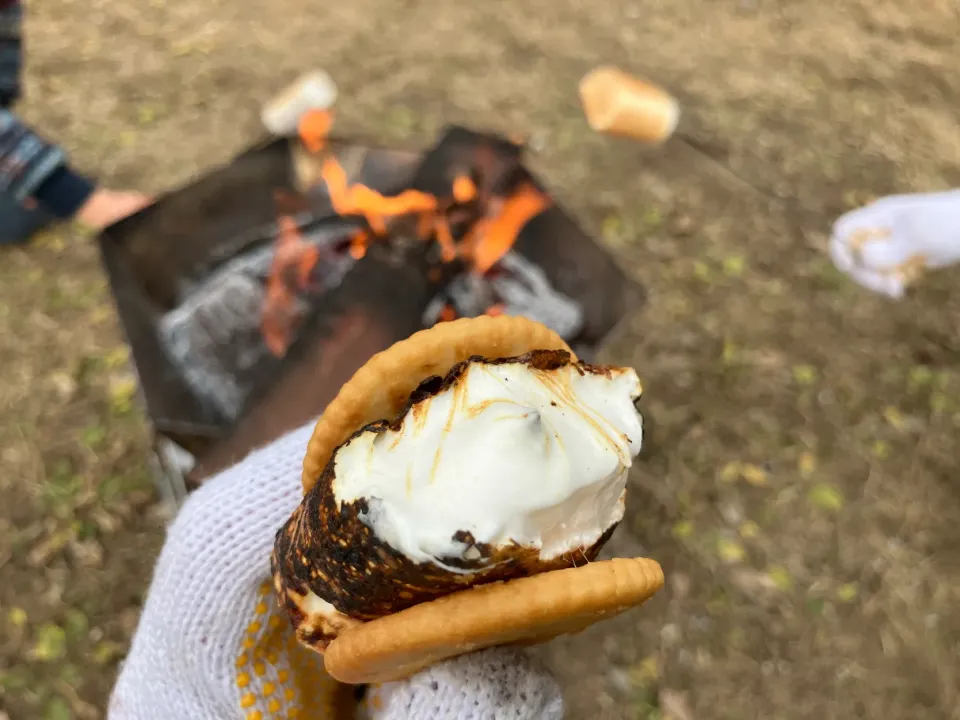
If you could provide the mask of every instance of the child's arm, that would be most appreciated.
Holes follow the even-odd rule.
[[[72,218],[87,201],[93,192],[93,184],[67,167],[64,154],[59,148],[45,141],[15,118],[8,109],[18,98],[20,93],[20,72],[22,60],[22,7],[19,0],[0,0],[0,191],[23,203],[34,201],[56,216],[62,218]]]

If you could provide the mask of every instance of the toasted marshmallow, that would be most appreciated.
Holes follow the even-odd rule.
[[[641,448],[642,420],[634,405],[642,389],[634,369],[567,364],[545,371],[519,359],[500,362],[472,361],[441,391],[415,401],[397,424],[363,431],[339,448],[334,459],[333,493],[338,506],[363,500],[366,510],[360,517],[379,539],[415,562],[430,562],[457,573],[459,563],[475,564],[489,550],[514,545],[537,549],[543,561],[592,545],[624,515],[623,496],[629,467]]]

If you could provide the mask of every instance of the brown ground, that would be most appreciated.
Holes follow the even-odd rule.
[[[567,687],[572,718],[960,718],[960,492],[952,443],[960,431],[960,300],[956,272],[929,279],[915,298],[895,305],[860,290],[834,272],[822,250],[830,223],[842,210],[881,193],[960,186],[960,159],[954,43],[960,12],[946,1],[849,0],[839,10],[820,0],[646,0],[587,3],[568,0],[328,3],[208,0],[194,3],[47,0],[29,5],[30,99],[23,112],[109,182],[158,190],[174,186],[248,144],[258,132],[258,103],[299,70],[316,64],[331,70],[343,89],[342,127],[426,142],[444,119],[531,133],[535,165],[587,226],[595,229],[650,291],[651,300],[609,354],[640,369],[654,426],[635,484],[632,519],[615,543],[619,552],[647,551],[666,565],[669,587],[643,610],[552,646],[547,652]],[[62,231],[27,251],[4,252],[0,268],[0,449],[3,461],[0,519],[0,718],[99,718],[142,597],[163,527],[143,468],[144,426],[131,403],[132,380],[91,240]],[[619,63],[675,89],[687,109],[679,136],[659,151],[595,137],[577,109],[576,81],[601,60]]]

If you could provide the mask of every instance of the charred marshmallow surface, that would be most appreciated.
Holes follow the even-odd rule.
[[[338,506],[363,500],[367,509],[359,518],[381,540],[414,562],[431,562],[451,572],[462,572],[442,559],[479,560],[478,543],[494,547],[514,545],[539,549],[540,560],[548,561],[574,549],[591,546],[624,515],[623,496],[628,470],[641,447],[642,421],[634,405],[642,389],[634,369],[570,364],[543,370],[521,362],[492,363],[479,361],[470,362],[454,384],[413,404],[394,428],[362,431],[338,450],[334,458],[333,493]]]

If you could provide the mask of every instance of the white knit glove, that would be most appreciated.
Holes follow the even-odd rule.
[[[960,261],[960,189],[947,192],[890,196],[841,216],[834,225],[830,245],[830,253],[836,267],[853,278],[860,285],[893,298],[902,298],[907,287],[917,280],[924,270],[944,267]]]
[[[288,621],[280,615],[271,592],[269,559],[276,532],[301,500],[300,469],[311,428],[307,426],[273,443],[205,484],[190,497],[170,527],[131,648],[114,689],[108,712],[109,720],[261,720],[280,718],[319,720],[332,717],[331,704],[337,685],[323,672],[321,657],[297,645]],[[376,720],[560,720],[564,712],[558,684],[546,671],[520,650],[497,648],[443,662],[407,680],[372,688],[364,711]]]

